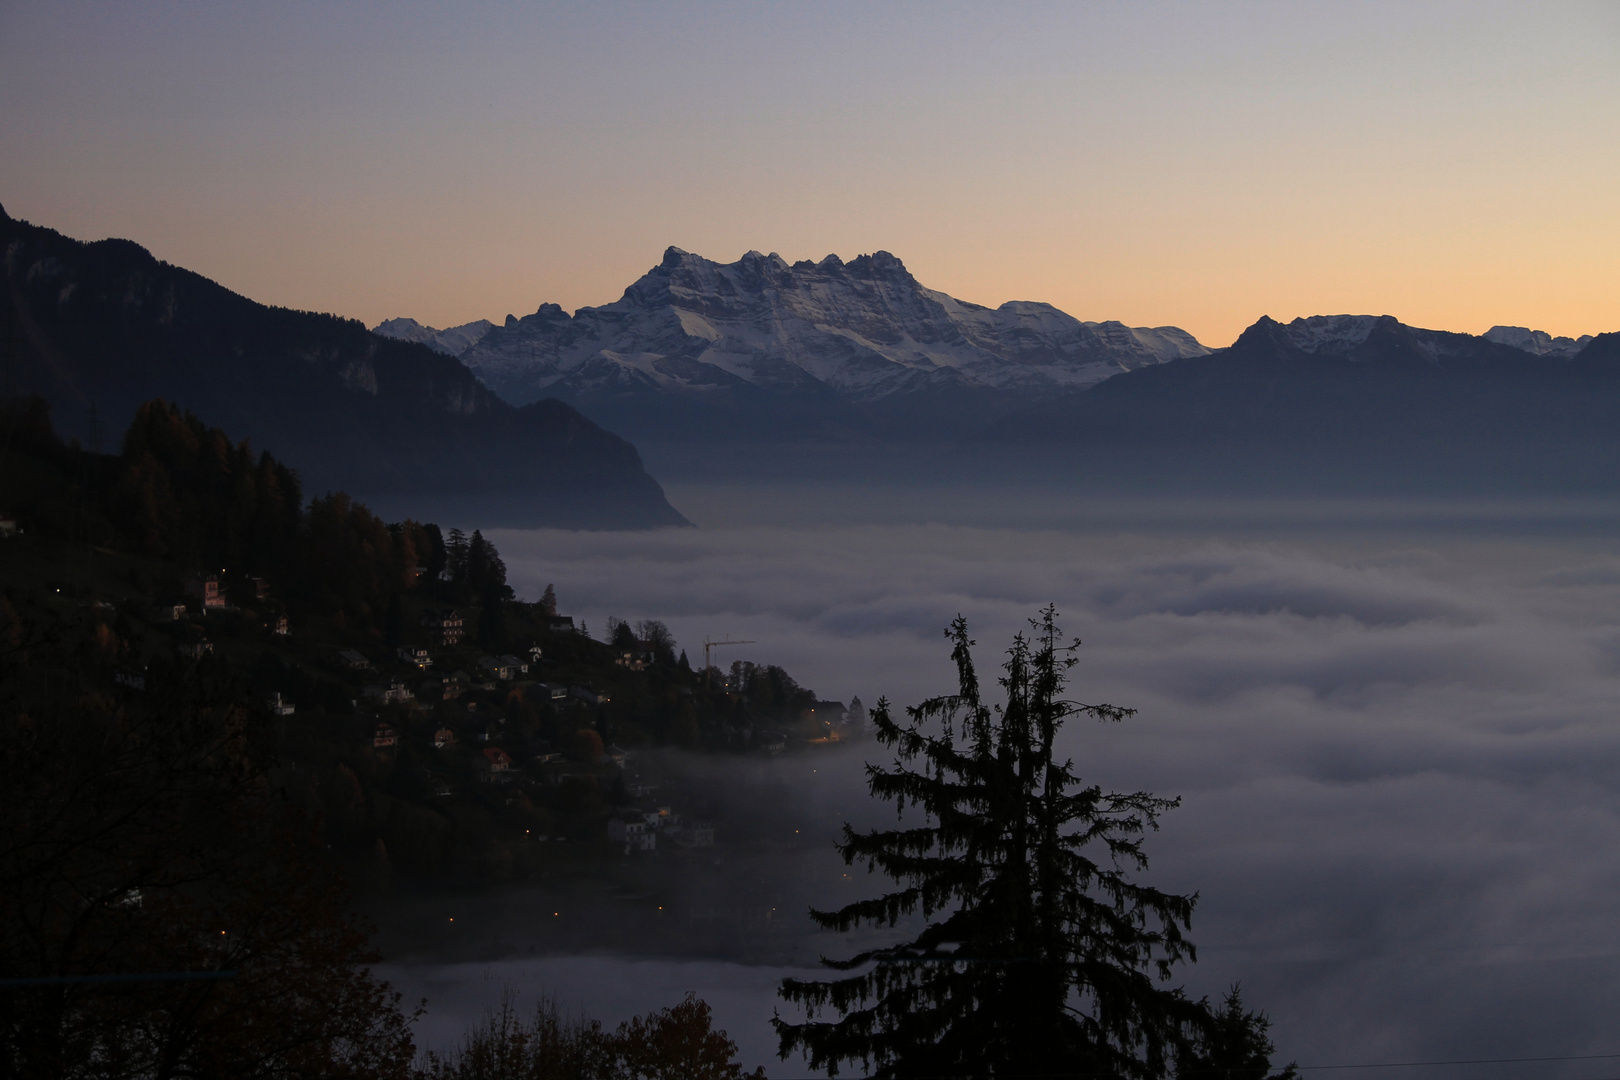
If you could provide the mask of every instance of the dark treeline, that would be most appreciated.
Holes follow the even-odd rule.
[[[169,561],[180,567],[268,581],[298,614],[338,618],[340,627],[382,633],[392,597],[419,588],[445,604],[510,599],[503,564],[495,547],[477,532],[469,539],[453,528],[446,537],[437,525],[408,521],[389,525],[343,492],[322,494],[306,503],[297,471],[168,403],[156,400],[140,406],[116,457],[62,443],[53,432],[46,403],[34,397],[0,405],[0,437],[6,438],[5,507],[23,527],[59,538],[116,547]]]
[[[352,912],[344,876],[331,859],[322,808],[300,799],[271,717],[244,703],[228,667],[157,658],[145,667],[138,690],[117,678],[126,642],[84,605],[48,605],[7,592],[0,607],[0,1075],[55,1080],[176,1080],[187,1077],[455,1080],[506,1076],[556,1080],[739,1079],[735,1044],[712,1026],[708,1005],[693,998],[610,1029],[542,1007],[530,1023],[505,1009],[446,1052],[417,1055],[410,1024],[416,1010],[367,968],[379,960],[366,923]]]
[[[343,492],[306,499],[296,471],[168,403],[142,405],[117,454],[102,454],[58,439],[42,402],[13,400],[0,410],[0,512],[17,520],[24,536],[7,542],[11,564],[4,595],[31,621],[62,605],[89,605],[90,622],[72,632],[101,643],[99,662],[133,680],[188,651],[232,680],[240,703],[259,710],[275,699],[278,750],[298,767],[283,770],[282,790],[310,813],[322,845],[368,890],[410,885],[462,889],[539,879],[558,856],[534,841],[548,837],[606,845],[606,821],[634,799],[608,748],[657,744],[724,752],[785,748],[788,740],[826,735],[806,713],[816,698],[779,667],[736,663],[730,673],[694,671],[662,622],[608,620],[606,642],[575,631],[558,613],[554,588],[532,604],[515,600],[500,553],[485,536],[413,521],[387,523]],[[195,593],[198,574],[218,577],[228,603],[204,610]],[[447,642],[433,620],[450,615],[460,620],[462,639]],[[504,754],[505,782],[490,783],[488,750]],[[404,658],[417,649],[432,657],[425,666]]]
[[[365,969],[380,958],[350,904],[349,882],[368,892],[414,879],[430,887],[468,889],[559,873],[588,873],[608,845],[604,818],[624,795],[604,745],[667,731],[687,718],[694,740],[714,721],[675,686],[697,680],[659,623],[639,623],[628,648],[656,657],[647,671],[615,666],[613,645],[551,628],[555,591],[535,605],[515,602],[499,552],[485,537],[412,521],[388,524],[342,492],[307,499],[295,471],[162,401],[143,406],[115,455],[61,441],[38,399],[0,404],[0,926],[0,1075],[107,1079],[198,1076],[447,1078],[483,1075],[490,1054],[512,1075],[624,1080],[649,1076],[736,1078],[733,1043],[711,1028],[708,1006],[693,999],[613,1029],[571,1023],[562,1055],[536,1024],[473,1030],[457,1051],[417,1058],[410,1031],[411,1006]],[[554,699],[546,684],[490,673],[478,661],[545,639],[551,678],[606,687],[614,693]],[[422,613],[470,606],[466,645],[434,641],[437,670],[419,670],[395,652],[428,640]],[[230,602],[203,610],[186,578],[216,576]],[[365,692],[408,679],[418,698],[377,702]],[[566,783],[532,764],[561,749]],[[489,783],[489,752],[511,767],[511,783]],[[341,659],[359,648],[370,657],[358,671]],[[731,718],[743,708],[717,687]],[[548,834],[580,844],[541,844]]]

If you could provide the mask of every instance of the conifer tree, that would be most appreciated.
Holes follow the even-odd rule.
[[[795,1050],[833,1076],[841,1065],[859,1063],[874,1077],[1079,1075],[1130,1078],[1165,1077],[1212,1020],[1207,1005],[1165,985],[1176,964],[1196,958],[1185,936],[1196,898],[1164,892],[1132,880],[1146,865],[1141,838],[1177,802],[1143,792],[1119,793],[1081,780],[1072,762],[1057,757],[1057,733],[1073,715],[1116,723],[1135,710],[1070,701],[1063,696],[1077,641],[1063,643],[1051,607],[1012,643],[1004,669],[1005,704],[992,709],[982,701],[965,620],[958,616],[949,629],[959,690],[907,709],[907,720],[897,722],[882,699],[871,714],[875,737],[897,753],[893,767],[867,766],[871,793],[898,805],[900,827],[859,833],[846,826],[838,849],[848,864],[863,863],[897,883],[893,892],[811,916],[821,927],[845,932],[860,924],[888,928],[920,912],[927,924],[913,939],[824,964],[846,976],[825,981],[784,980],[780,995],[808,1013],[802,1024],[775,1019],[783,1059]]]
[[[466,584],[468,568],[468,553],[469,543],[461,529],[452,527],[448,534],[446,542],[446,564],[442,573],[446,580],[456,587],[460,587]]]

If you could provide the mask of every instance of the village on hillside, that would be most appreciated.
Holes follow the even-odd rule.
[[[304,808],[358,887],[467,889],[527,881],[606,859],[689,855],[725,843],[726,824],[705,807],[675,802],[648,757],[661,748],[723,759],[821,753],[863,736],[866,716],[859,702],[821,701],[780,668],[738,660],[725,669],[696,670],[661,622],[610,620],[600,641],[559,611],[554,589],[532,603],[515,599],[498,552],[484,536],[410,522],[386,524],[340,493],[302,504],[296,475],[168,406],[154,405],[139,417],[118,458],[57,442],[37,415],[15,443],[0,516],[0,633],[71,649],[109,697],[155,698],[188,684],[213,685],[254,715],[276,747],[278,782],[287,797]]]

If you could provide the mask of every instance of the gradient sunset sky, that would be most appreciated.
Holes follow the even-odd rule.
[[[547,300],[571,309],[613,301],[672,244],[727,262],[754,248],[795,260],[889,249],[926,285],[981,304],[1042,299],[1082,318],[1185,327],[1208,344],[1225,345],[1260,314],[1387,313],[1422,326],[1479,333],[1498,322],[1575,335],[1620,329],[1620,4],[1439,3],[1236,4],[294,3],[0,3],[0,201],[9,213],[86,240],[121,235],[260,301],[377,320],[404,314],[437,326],[530,312]]]

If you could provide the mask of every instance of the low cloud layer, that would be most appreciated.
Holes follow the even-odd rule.
[[[516,587],[529,597],[554,582],[564,609],[601,632],[608,616],[664,619],[696,662],[704,635],[755,639],[721,657],[779,663],[823,696],[909,703],[950,688],[944,625],[959,612],[968,616],[984,671],[1041,604],[1056,602],[1065,628],[1086,640],[1075,672],[1078,697],[1136,706],[1141,714],[1122,725],[1075,724],[1064,745],[1086,774],[1105,784],[1184,796],[1149,848],[1157,883],[1202,894],[1195,930],[1202,961],[1187,973],[1192,989],[1213,994],[1235,979],[1273,1016],[1281,1053],[1309,1064],[1620,1053],[1610,1029],[1620,998],[1620,932],[1613,899],[1620,894],[1620,562],[1592,540],[1496,541],[1474,537],[1301,535],[1276,543],[1167,534],[1027,532],[936,526],[664,531],[650,534],[495,533]],[[1515,1076],[1593,1076],[1592,1066],[1549,1064]]]

